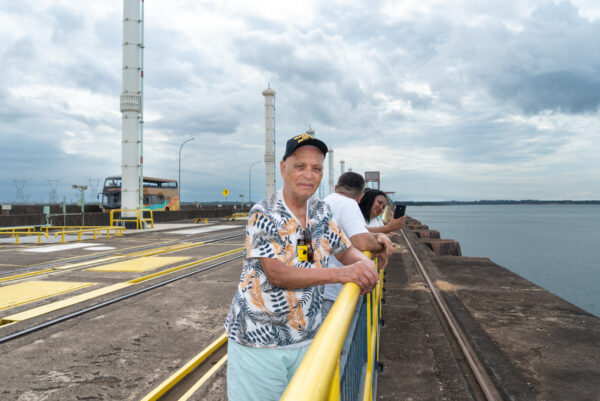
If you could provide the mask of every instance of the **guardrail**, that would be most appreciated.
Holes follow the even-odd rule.
[[[130,222],[136,222],[136,230],[143,226],[143,222],[149,222],[154,229],[153,212],[151,209],[114,209],[110,211],[110,226],[113,227],[115,222],[124,222],[122,223]],[[136,212],[136,216],[127,218],[122,217],[122,212]],[[144,212],[149,212],[150,217],[144,218]],[[116,212],[120,213],[119,218],[115,218],[114,215]]]
[[[247,218],[249,214],[247,213],[235,213],[225,219],[234,221],[240,218],[244,218],[245,217]]]
[[[92,233],[92,238],[95,240],[97,236],[101,235],[106,230],[106,237],[110,239],[110,233],[113,229],[113,235],[118,236],[122,236],[122,232],[126,228],[121,226],[113,227],[106,226],[88,227],[83,227],[63,227],[63,229],[54,233],[54,237],[62,236],[61,242],[64,243],[65,241],[65,235],[74,234],[78,235],[78,241],[80,241],[83,233]]]
[[[303,359],[282,397],[281,401],[373,400],[373,389],[376,381],[379,358],[379,331],[383,286],[383,269],[378,269],[380,281],[371,293],[361,297],[359,286],[354,283],[346,283]],[[372,253],[364,252],[368,256],[372,259]],[[363,389],[362,394],[358,393]]]
[[[37,235],[38,239],[37,244],[41,243],[41,236],[46,236],[44,237],[49,238],[47,233],[40,231],[35,231],[35,227],[31,227],[34,229],[30,231],[30,226],[25,229],[21,230],[12,228],[12,230],[6,229],[0,229],[0,235],[9,235],[16,239],[16,244],[19,244],[19,240],[20,236],[32,236]]]

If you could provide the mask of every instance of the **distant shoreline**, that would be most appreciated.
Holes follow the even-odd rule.
[[[600,205],[600,200],[584,200],[580,201],[576,200],[479,200],[477,201],[394,201],[395,204],[403,204],[409,206],[444,206],[467,205],[543,205],[554,204],[567,205],[571,204],[578,205]]]

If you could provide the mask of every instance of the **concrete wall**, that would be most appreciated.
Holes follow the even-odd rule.
[[[222,208],[215,205],[200,205],[196,207],[192,205],[187,205],[183,210],[175,211],[164,211],[154,212],[154,219],[155,223],[198,218],[223,218],[237,212],[247,212],[249,207],[240,208],[240,206],[230,205],[222,205]],[[42,206],[38,205],[17,205],[23,207],[17,210],[22,211],[33,212],[35,213],[19,214],[15,213],[14,205],[10,216],[0,216],[0,227],[5,227],[35,225],[46,225],[46,219],[42,212]],[[90,209],[86,205],[86,212],[84,216],[84,222],[86,226],[102,226],[109,225],[110,217],[108,212],[104,213],[93,207],[95,205],[89,205]],[[79,206],[73,206],[73,208],[67,207],[67,213],[75,213],[64,217],[61,215],[51,217],[51,224],[57,226],[78,226],[82,224],[82,220]],[[57,208],[51,207],[51,214],[63,212],[59,205],[53,205]]]

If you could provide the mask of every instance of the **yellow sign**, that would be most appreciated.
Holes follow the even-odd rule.
[[[229,194],[229,193],[228,189],[224,189],[222,192],[222,193],[226,198]]]

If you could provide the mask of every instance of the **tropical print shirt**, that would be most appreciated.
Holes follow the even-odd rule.
[[[333,222],[329,205],[313,196],[307,203],[307,228],[310,230],[315,262],[299,261],[297,253],[297,239],[302,237],[303,228],[284,203],[282,191],[280,190],[253,206],[250,212],[246,229],[246,239],[241,277],[225,325],[229,339],[246,346],[259,348],[272,347],[282,347],[293,348],[309,343],[314,337],[322,322],[321,313],[323,286],[317,286],[299,289],[288,289],[272,285],[263,270],[258,258],[275,258],[287,265],[309,269],[328,267],[329,258],[350,246],[350,242],[337,224]]]

